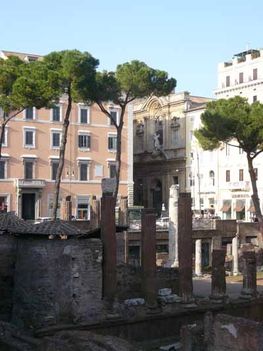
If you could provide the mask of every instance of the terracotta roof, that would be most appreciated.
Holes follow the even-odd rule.
[[[28,223],[21,219],[12,212],[2,212],[4,213],[0,213],[0,232],[11,233],[15,233],[22,230],[25,231],[29,231],[32,229],[32,225]]]
[[[84,232],[80,230],[73,225],[70,224],[66,221],[60,220],[56,220],[54,221],[47,221],[37,224],[35,224],[25,230],[19,230],[19,229],[15,232],[18,234],[26,234],[47,235],[62,236],[60,235],[73,236],[82,235]]]

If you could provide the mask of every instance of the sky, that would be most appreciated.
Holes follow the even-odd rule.
[[[151,67],[167,71],[170,76],[177,79],[176,91],[188,91],[194,95],[213,97],[213,92],[217,84],[217,66],[219,62],[228,61],[236,54],[250,48],[263,48],[262,22],[263,6],[263,0],[190,0],[186,1],[170,0],[60,0],[0,0],[1,25],[0,36],[0,50],[17,51],[44,55],[50,52],[68,49],[77,49],[81,51],[87,51],[100,60],[99,69],[114,70],[118,64],[135,59],[143,61]]]

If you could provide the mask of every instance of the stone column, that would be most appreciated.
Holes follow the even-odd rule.
[[[90,226],[93,230],[93,228],[98,228],[99,224],[100,210],[100,200],[98,200],[97,201],[96,196],[92,196],[91,200],[90,201],[90,210],[91,208],[90,215]]]
[[[148,209],[144,209],[142,212],[142,222],[141,235],[142,233],[141,242],[141,256],[142,268],[143,288],[144,296],[146,301],[149,306],[155,306],[156,304],[157,293],[156,288],[156,214],[154,210]]]
[[[201,239],[197,239],[195,242],[195,275],[197,276],[201,276],[202,274],[202,241]]]
[[[169,206],[169,257],[168,266],[173,267],[178,267],[178,200],[179,186],[177,185],[173,185],[170,187]]]
[[[182,301],[186,303],[191,302],[193,290],[192,275],[192,221],[191,198],[191,193],[180,193],[178,201],[178,248],[179,270],[179,278],[180,292],[182,297]]]
[[[127,225],[128,221],[128,198],[126,197],[121,197],[120,202],[119,220],[119,225],[123,225],[123,226]]]
[[[101,237],[103,245],[103,298],[109,302],[113,302],[115,297],[116,291],[117,282],[116,265],[116,237],[115,214],[115,200],[111,192],[104,192],[101,201]]]
[[[226,289],[225,270],[225,266],[224,268],[225,260],[225,250],[221,249],[216,249],[218,250],[213,250],[212,255],[212,277],[211,294],[210,298],[214,301],[219,303],[223,302],[225,297],[226,297]]]
[[[235,236],[232,240],[232,247],[233,265],[233,275],[236,276],[239,274],[239,269],[238,254],[239,244],[239,240],[238,236]]]
[[[243,272],[243,287],[241,293],[241,297],[250,299],[251,298],[256,297],[257,293],[257,289],[256,270],[256,258],[255,251],[247,251],[243,252],[242,257],[244,265]]]

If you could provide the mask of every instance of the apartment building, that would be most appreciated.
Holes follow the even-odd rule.
[[[17,213],[19,217],[32,220],[41,217],[50,217],[52,212],[54,198],[55,180],[59,159],[59,149],[61,138],[64,112],[67,106],[66,99],[62,96],[59,103],[51,109],[43,109],[29,108],[25,110],[8,123],[6,130],[0,163],[0,207]],[[72,199],[73,214],[76,219],[89,219],[89,201],[92,196],[101,197],[101,178],[114,176],[116,148],[116,130],[109,120],[99,109],[96,105],[87,105],[81,103],[73,105],[68,133],[65,161],[61,184],[60,201],[70,195]],[[132,166],[133,162],[132,147],[132,120],[132,110],[130,107],[126,114],[122,138],[122,163],[120,179],[119,196],[127,196],[132,204],[133,192]],[[16,54],[21,58],[27,60],[36,59],[36,55],[21,54],[2,51],[0,57]],[[118,120],[120,110],[113,104],[109,102],[108,106],[113,117]]]
[[[201,124],[200,117],[206,106],[199,106],[199,108],[187,111],[187,133],[189,141],[188,145],[192,160],[189,159],[188,163],[191,168],[191,172],[188,185],[188,190],[191,190],[194,201],[193,208],[208,214],[216,214],[225,219],[236,219],[249,221],[253,219],[255,210],[251,199],[252,189],[248,169],[246,156],[240,148],[228,145],[223,145],[220,149],[212,151],[205,151],[200,148],[195,138],[191,138],[192,130],[200,128]],[[263,102],[263,50],[248,50],[235,55],[231,61],[220,63],[218,66],[218,85],[215,91],[216,99],[233,97],[237,95],[247,98],[250,103],[257,101]],[[254,166],[259,180],[263,177],[263,156],[259,155],[254,161]],[[261,205],[263,208],[263,185],[259,182],[257,182]]]

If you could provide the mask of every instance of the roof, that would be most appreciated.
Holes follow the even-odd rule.
[[[234,57],[241,57],[245,56],[249,54],[257,53],[257,54],[261,51],[254,49],[250,49],[245,51],[244,51],[234,55]]]
[[[28,228],[22,229],[22,230],[18,228],[15,233],[18,234],[23,234],[44,235],[48,235],[59,236],[63,235],[70,236],[75,236],[84,234],[84,232],[79,229],[66,221],[60,220],[55,220],[51,221],[45,221],[41,223],[32,225]]]
[[[43,56],[35,54],[29,53],[25,53],[17,52],[2,50],[2,53],[7,57],[14,56],[18,57],[22,60],[28,60],[28,61],[32,60],[37,60]]]
[[[5,233],[14,233],[21,230],[26,231],[32,230],[32,225],[28,223],[21,219],[12,212],[4,212],[0,213],[0,232]]]

